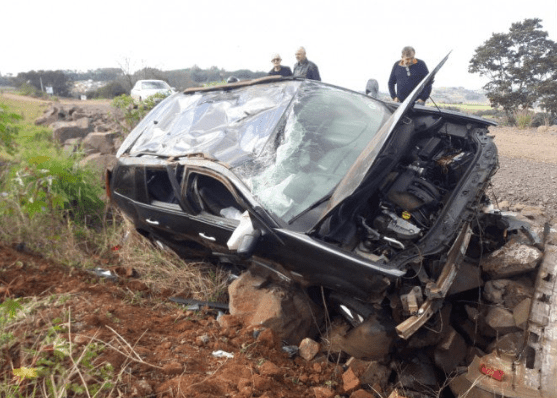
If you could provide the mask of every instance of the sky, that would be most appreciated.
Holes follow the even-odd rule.
[[[279,52],[285,65],[293,67],[295,60],[294,53],[301,46],[305,47],[308,59],[317,64],[323,81],[363,92],[368,78],[378,79],[380,91],[387,91],[387,83],[392,66],[399,59],[403,47],[409,45],[416,49],[416,57],[425,61],[430,70],[451,50],[450,58],[436,77],[435,86],[479,89],[488,81],[478,75],[468,73],[468,65],[476,49],[495,33],[507,33],[511,24],[529,18],[539,18],[550,39],[557,42],[557,0],[481,0],[451,1],[446,0],[338,1],[277,0],[272,2],[245,0],[226,1],[222,0],[164,0],[146,2],[122,0],[69,1],[65,0],[20,0],[7,3],[0,18],[0,73],[4,75],[35,70],[84,70],[129,65],[134,69],[150,67],[168,70],[187,68],[196,65],[204,69],[213,66],[227,70],[249,69],[253,71],[270,71],[272,55]]]

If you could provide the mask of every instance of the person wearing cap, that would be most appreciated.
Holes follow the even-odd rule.
[[[272,59],[271,61],[273,64],[273,69],[267,74],[270,75],[278,75],[286,77],[291,76],[292,76],[292,72],[290,68],[287,66],[280,65],[282,60],[279,54],[275,54]]]
[[[294,69],[293,73],[294,77],[301,77],[309,79],[321,81],[321,80],[318,68],[316,64],[308,60],[306,56],[306,52],[304,47],[301,47],[296,51],[295,56],[298,62],[294,65]]]
[[[424,61],[415,58],[415,50],[412,46],[407,46],[402,49],[402,56],[400,61],[394,63],[388,83],[389,92],[394,102],[403,102],[410,94],[413,90],[429,72],[427,67]],[[432,90],[432,85],[430,82],[422,91],[418,97],[417,102],[423,105],[430,95]]]

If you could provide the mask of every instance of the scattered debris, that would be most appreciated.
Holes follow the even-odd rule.
[[[226,352],[221,350],[216,350],[218,351],[213,351],[212,354],[214,357],[221,358],[234,358],[234,354]]]
[[[186,306],[186,310],[197,311],[203,308],[207,307],[210,309],[215,309],[219,310],[228,311],[229,307],[228,304],[224,303],[213,302],[203,301],[193,299],[189,299],[177,297],[171,297],[169,300]]]
[[[310,338],[306,338],[301,341],[299,348],[299,353],[300,357],[304,358],[305,360],[310,361],[319,353],[321,347],[319,343],[316,342]]]
[[[97,267],[90,271],[90,272],[99,277],[107,279],[112,281],[116,281],[118,280],[118,276],[110,271],[111,270],[106,270],[99,267]]]

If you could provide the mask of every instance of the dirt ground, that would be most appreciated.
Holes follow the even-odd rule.
[[[495,201],[500,203],[506,200],[511,206],[521,204],[539,206],[543,208],[547,216],[551,218],[557,216],[557,133],[546,132],[542,133],[535,129],[519,130],[515,128],[501,127],[494,127],[489,130],[494,136],[499,152],[500,168],[492,180],[492,189],[490,193]]]
[[[216,320],[217,313],[208,310],[197,312],[187,311],[169,303],[168,297],[153,295],[139,279],[128,279],[115,283],[101,279],[85,271],[70,270],[33,255],[0,245],[0,285],[5,287],[0,294],[0,298],[60,295],[70,295],[63,308],[72,312],[73,321],[67,335],[75,344],[87,344],[91,339],[105,341],[113,348],[104,350],[95,363],[110,362],[117,373],[122,372],[122,380],[113,396],[130,397],[222,397],[226,396],[241,397],[261,396],[270,397],[292,397],[313,396],[313,387],[331,386],[341,392],[339,383],[341,371],[332,364],[305,361],[299,357],[293,360],[283,351],[276,337],[268,329],[258,335],[252,330],[240,329],[234,318],[228,315],[224,328]],[[22,361],[21,346],[1,354],[6,360],[0,362],[0,373],[10,374],[12,369],[31,365]],[[34,326],[38,328],[61,316],[62,308],[47,307],[40,311]],[[211,354],[219,350],[233,354],[234,358],[218,358]],[[134,293],[149,298],[133,304]],[[24,333],[31,325],[23,323],[17,333]]]
[[[111,105],[112,100],[104,99],[87,100],[69,99],[62,98],[55,101],[19,95],[11,92],[1,92],[0,96],[13,100],[38,103],[48,105],[55,103],[66,106],[76,106],[85,108],[92,113],[97,112],[107,112],[114,111],[114,109]]]
[[[218,313],[208,310],[198,312],[188,311],[169,303],[168,296],[152,294],[139,278],[122,278],[117,282],[107,281],[88,272],[65,268],[47,261],[38,256],[0,244],[0,302],[7,297],[43,297],[55,294],[67,294],[69,298],[64,305],[65,310],[70,308],[73,318],[67,337],[75,344],[85,344],[92,339],[104,341],[110,345],[97,360],[111,363],[116,372],[122,374],[122,380],[113,396],[128,397],[290,397],[318,397],[351,396],[344,389],[342,368],[322,360],[308,362],[298,357],[290,360],[271,331],[265,331],[258,335],[252,330],[240,328],[233,317],[227,316],[222,327],[216,319]],[[519,204],[542,206],[551,218],[557,214],[557,134],[497,127],[491,129],[499,149],[501,167],[494,179],[490,194],[500,204],[508,202],[510,208]],[[11,369],[30,365],[22,362],[21,347],[0,354],[0,375],[11,374]],[[39,328],[46,320],[56,318],[63,309],[59,307],[45,307],[41,312],[42,323],[38,321],[34,327]],[[233,354],[234,358],[217,358],[212,353],[218,350]],[[23,323],[18,333],[23,333],[30,325]],[[75,104],[84,106],[87,101]],[[140,295],[142,300],[133,300]]]

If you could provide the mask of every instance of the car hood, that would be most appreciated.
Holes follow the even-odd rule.
[[[358,157],[353,165],[334,191],[320,219],[327,217],[332,211],[340,206],[342,202],[352,195],[361,184],[373,166],[379,154],[383,148],[399,122],[409,111],[426,85],[430,84],[433,80],[436,74],[444,64],[450,55],[450,51],[439,63],[421,82],[391,116]]]

